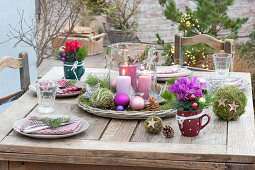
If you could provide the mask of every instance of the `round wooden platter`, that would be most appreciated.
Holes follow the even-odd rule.
[[[155,111],[124,111],[106,110],[96,108],[86,105],[80,101],[78,101],[78,106],[80,107],[87,112],[101,117],[105,117],[117,119],[145,119],[149,117],[147,116],[154,115],[155,115],[161,118],[163,118],[172,117],[176,115],[176,110],[171,109],[167,110]]]

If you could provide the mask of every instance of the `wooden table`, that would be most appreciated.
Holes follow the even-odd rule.
[[[213,116],[211,123],[204,129],[200,133],[198,137],[185,137],[180,134],[175,118],[164,119],[164,124],[170,125],[174,128],[176,133],[174,138],[166,138],[161,134],[155,135],[151,135],[145,132],[143,126],[144,121],[136,120],[120,120],[98,117],[85,112],[78,107],[75,98],[57,98],[55,103],[56,111],[54,114],[74,115],[85,119],[89,122],[90,126],[87,131],[76,136],[64,139],[46,140],[29,138],[18,134],[12,130],[13,123],[20,119],[32,114],[37,116],[35,109],[37,105],[36,97],[31,95],[27,92],[0,116],[0,161],[1,159],[0,169],[30,169],[40,169],[54,170],[59,169],[63,170],[88,168],[97,169],[149,169],[145,167],[161,168],[222,169],[255,169],[255,152],[254,119],[251,86],[249,86],[245,92],[248,97],[248,104],[246,108],[246,113],[237,121],[228,122],[219,120]],[[62,68],[55,67],[42,78],[46,79],[55,79],[63,77]],[[246,73],[232,73],[232,75],[241,77],[250,81],[250,74]],[[201,72],[196,74],[206,74]]]

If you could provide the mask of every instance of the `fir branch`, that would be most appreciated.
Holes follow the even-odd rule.
[[[94,86],[98,84],[99,83],[102,88],[105,88],[110,89],[110,82],[109,84],[110,79],[109,76],[99,77],[95,75],[90,74],[87,78],[86,83],[93,87]]]
[[[34,121],[38,121],[44,123],[50,127],[50,129],[56,129],[58,127],[62,126],[63,123],[66,123],[70,122],[70,118],[68,117],[69,118],[65,117],[59,117],[54,119],[46,117],[45,118],[31,117],[30,120]]]

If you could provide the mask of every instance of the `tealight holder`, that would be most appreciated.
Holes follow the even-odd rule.
[[[117,43],[109,45],[108,54],[106,58],[107,60],[107,65],[109,72],[110,87],[116,94],[121,93],[126,93],[128,96],[129,91],[133,89],[137,93],[144,93],[143,98],[147,100],[149,96],[148,93],[148,89],[155,91],[156,84],[157,80],[156,71],[156,63],[158,59],[156,54],[156,50],[155,45],[147,43],[136,43],[125,42],[121,43]]]

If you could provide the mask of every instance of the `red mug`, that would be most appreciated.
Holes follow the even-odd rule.
[[[177,115],[176,117],[178,121],[179,128],[183,136],[193,137],[198,135],[201,129],[202,129],[206,126],[207,126],[210,121],[211,117],[207,114],[203,114],[201,109],[198,111],[187,112],[185,111],[177,111]],[[202,124],[202,120],[205,116],[209,118],[208,119],[207,121],[203,126]]]

